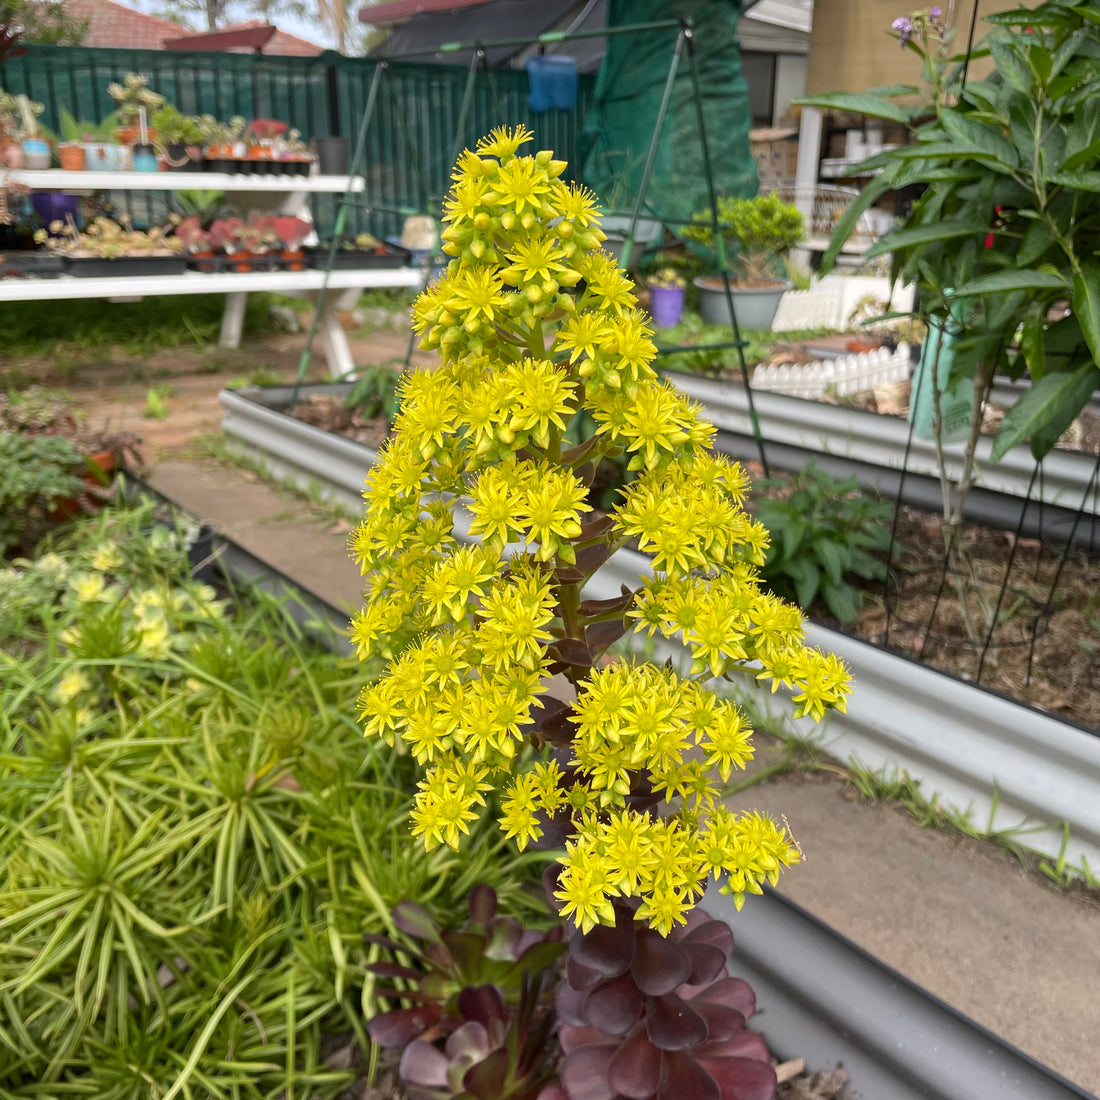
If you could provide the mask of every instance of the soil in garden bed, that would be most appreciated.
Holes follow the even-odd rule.
[[[897,541],[904,550],[892,561],[889,581],[868,588],[859,618],[845,627],[831,622],[822,608],[814,608],[817,618],[864,640],[885,645],[929,665],[1036,705],[1061,717],[1100,730],[1100,561],[1078,551],[975,526],[966,527],[963,542],[967,552],[958,574],[944,570],[944,545],[940,518],[905,507],[898,518]]]
[[[362,416],[357,410],[346,408],[341,398],[323,394],[305,396],[291,411],[290,415],[300,421],[355,441],[376,450],[389,433],[389,422],[383,417],[366,418]]]

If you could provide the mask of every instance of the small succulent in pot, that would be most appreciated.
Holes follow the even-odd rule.
[[[687,280],[674,268],[665,266],[649,275],[646,281],[651,288],[684,288]]]
[[[275,234],[285,250],[289,252],[298,251],[313,227],[311,223],[300,217],[275,217],[273,228]]]
[[[175,234],[182,242],[185,249],[191,253],[207,252],[211,249],[212,242],[210,233],[202,229],[201,220],[197,214],[183,219],[176,225]]]
[[[512,918],[497,915],[495,891],[484,885],[471,890],[468,921],[458,930],[443,930],[414,902],[400,902],[394,909],[394,921],[400,932],[425,944],[419,952],[382,937],[367,935],[368,940],[413,960],[415,966],[376,962],[367,968],[377,976],[416,983],[409,989],[376,989],[374,995],[409,1001],[411,1006],[376,1015],[369,1024],[370,1037],[384,1047],[402,1049],[399,1073],[410,1096],[438,1100],[470,1095],[478,1100],[533,1100],[554,1075],[557,1053],[551,992],[555,974],[551,968],[563,952],[560,927],[545,933],[525,929]]]

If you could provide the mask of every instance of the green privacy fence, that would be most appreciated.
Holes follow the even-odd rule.
[[[7,60],[0,69],[0,84],[11,93],[25,93],[45,106],[42,122],[56,130],[59,108],[64,105],[78,118],[98,121],[114,109],[106,86],[131,71],[145,74],[150,86],[187,114],[211,114],[217,117],[277,118],[300,130],[304,136],[343,135],[354,145],[377,62],[328,52],[312,58],[215,53],[30,46],[23,55]],[[389,62],[382,76],[364,158],[367,200],[386,210],[356,212],[352,225],[386,236],[398,231],[403,217],[391,209],[433,210],[449,186],[450,160],[459,124],[467,71],[459,67],[418,63]],[[523,71],[477,72],[468,117],[459,137],[466,146],[497,125],[524,122],[534,131],[538,148],[550,148],[573,165],[580,124],[591,101],[594,78],[582,74],[575,108],[534,113],[527,107],[528,79]],[[331,218],[333,200],[322,200],[316,213],[322,225]]]

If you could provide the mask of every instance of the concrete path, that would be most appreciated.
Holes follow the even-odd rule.
[[[1100,1091],[1100,905],[1087,897],[1062,894],[994,846],[919,827],[901,808],[853,801],[851,788],[837,775],[785,777],[753,788],[740,797],[740,804],[787,815],[809,858],[782,879],[780,890],[865,949],[1033,1057],[1090,1091]],[[255,475],[215,465],[166,459],[156,463],[149,480],[156,489],[217,527],[259,557],[335,605],[350,610],[359,604],[360,578],[345,549],[347,525],[273,490]]]

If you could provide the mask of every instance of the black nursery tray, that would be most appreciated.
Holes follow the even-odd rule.
[[[48,253],[42,253],[13,251],[15,252],[0,252],[0,278],[7,277],[55,278],[62,274],[64,269],[62,257]]]
[[[187,257],[181,255],[161,256],[133,255],[110,259],[98,257],[65,257],[65,267],[67,274],[76,277],[149,276],[182,274],[186,271],[188,264]]]
[[[341,248],[337,250],[332,263],[332,270],[350,270],[366,268],[398,268],[412,265],[412,254],[406,249],[386,243],[373,250],[365,250]],[[325,270],[329,265],[330,245],[304,246],[303,251],[308,266],[320,270]]]

